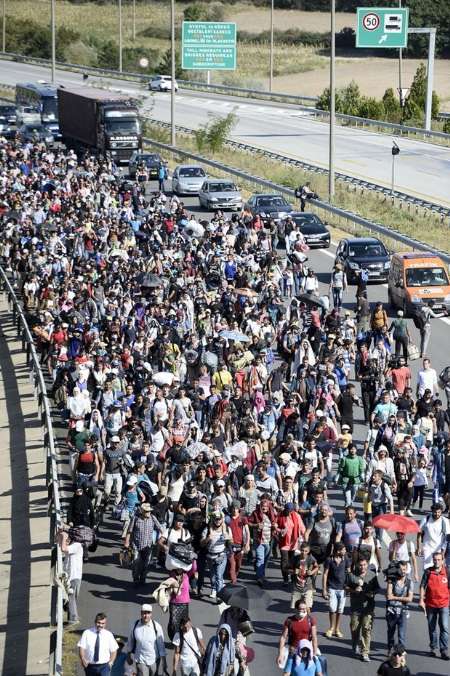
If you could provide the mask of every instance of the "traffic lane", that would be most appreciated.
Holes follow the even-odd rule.
[[[450,318],[432,319],[432,328],[428,351],[433,366],[439,375],[440,371],[450,363],[448,355],[449,330]],[[309,249],[307,264],[311,266],[318,276],[321,295],[327,294],[334,262],[337,242],[332,243],[330,249]],[[382,302],[390,319],[394,319],[396,313],[390,306],[388,301],[387,284],[379,284],[371,283],[367,286],[368,298],[372,307],[377,302]],[[211,220],[213,212],[208,212],[200,207],[197,196],[182,196],[181,199],[189,210],[200,220]],[[343,306],[354,313],[356,306],[356,286],[350,285],[344,293]],[[422,366],[422,360],[418,359],[408,363],[411,369],[413,386],[415,388],[418,373]],[[409,331],[414,344],[420,347],[420,335],[411,318],[407,319]],[[278,254],[283,255],[283,251],[279,249]]]
[[[260,101],[241,103],[223,101],[224,97],[199,97],[196,92],[191,93],[186,90],[177,96],[177,121],[183,125],[194,128],[208,120],[208,113],[221,113],[235,109],[238,116],[238,124],[232,137],[264,149],[280,153],[326,167],[328,163],[328,127],[324,124],[304,117],[302,112],[297,113],[290,107],[277,107],[262,105]],[[411,140],[401,139],[403,153],[397,162],[397,189],[448,205],[449,151],[442,147]],[[390,156],[391,140],[387,136],[350,128],[336,127],[336,169],[347,174],[390,186]],[[102,78],[100,83],[144,99],[143,109],[151,113],[154,118],[167,122],[170,118],[170,97],[166,94],[150,94],[141,87],[132,83]],[[0,62],[0,78],[2,82],[13,85],[22,79],[35,78],[49,80],[49,70],[43,67],[11,62]],[[86,85],[81,74],[57,70],[56,79],[59,84]],[[301,152],[292,153],[293,140],[299,144]],[[88,82],[99,82],[98,78],[93,77]],[[274,134],[274,117],[277,124]]]
[[[322,166],[328,167],[328,127],[324,124],[304,117],[292,118],[292,113],[282,116],[261,106],[257,107],[242,104],[234,108],[223,109],[213,100],[197,100],[189,96],[177,97],[176,118],[184,126],[195,128],[208,121],[210,114],[224,114],[233,110],[237,117],[237,123],[230,136],[234,140],[244,142],[250,145]],[[425,196],[430,200],[449,206],[448,185],[450,174],[450,149],[402,139],[399,143],[402,151],[396,163],[396,189],[415,195]],[[335,138],[335,163],[338,171],[391,187],[391,153],[392,141],[389,136],[337,126]],[[170,97],[162,97],[158,95],[154,100],[151,112],[153,118],[166,122],[170,121]]]

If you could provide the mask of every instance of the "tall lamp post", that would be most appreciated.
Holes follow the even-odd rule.
[[[122,29],[122,0],[118,0],[119,28],[119,72],[122,72],[123,68],[123,52]]]
[[[269,91],[272,92],[273,86],[273,74],[274,56],[273,51],[274,53],[274,0],[271,0],[270,28],[270,52],[269,75]]]
[[[329,200],[332,201],[335,193],[335,173],[334,169],[335,123],[335,0],[331,0],[331,29],[330,62],[330,100],[329,131],[329,177],[328,188]]]
[[[132,9],[132,37],[133,43],[136,39],[136,0],[133,0]]]
[[[175,81],[176,61],[175,38],[175,0],[171,0],[171,146],[176,146],[175,112]]]
[[[6,51],[6,0],[3,0],[3,4],[2,23],[2,50],[4,54]]]
[[[51,0],[51,81],[53,85],[55,83],[56,75],[56,12],[56,8],[55,6],[56,0]]]

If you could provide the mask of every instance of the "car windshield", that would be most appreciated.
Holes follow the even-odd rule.
[[[216,182],[218,183],[210,183],[208,188],[209,192],[232,192],[237,191],[237,189],[234,183]]]
[[[107,129],[109,133],[119,134],[123,133],[130,134],[139,134],[139,128],[138,123],[136,119],[107,119]]]
[[[448,285],[448,277],[446,271],[441,267],[426,267],[422,268],[411,268],[406,270],[406,286],[409,287],[444,286]]]
[[[159,155],[155,154],[151,154],[147,155],[141,155],[137,156],[136,161],[139,165],[144,164],[148,165],[156,163],[160,163],[160,159]]]
[[[349,250],[349,255],[352,257],[356,257],[365,258],[386,256],[387,253],[384,247],[381,243],[372,243],[366,244],[362,243],[358,244],[350,245]]]
[[[203,169],[199,167],[186,167],[188,168],[183,168],[179,170],[179,176],[190,178],[205,177],[205,173]]]
[[[322,221],[315,215],[310,215],[306,216],[302,216],[294,217],[293,219],[296,224],[301,225],[312,225],[310,224],[319,225],[323,225]]]
[[[269,196],[265,197],[257,198],[257,207],[284,207],[289,206],[287,202],[283,197],[279,196]]]

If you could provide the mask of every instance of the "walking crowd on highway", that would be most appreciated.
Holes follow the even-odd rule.
[[[68,623],[80,622],[77,605],[87,560],[95,557],[105,521],[115,526],[116,554],[107,573],[114,576],[114,565],[129,566],[135,593],[147,595],[121,649],[113,635],[115,617],[100,612],[77,644],[86,675],[118,673],[148,676],[162,671],[185,676],[249,674],[255,655],[250,643],[266,610],[283,587],[292,599],[279,624],[279,642],[272,666],[286,675],[324,676],[334,668],[326,656],[330,641],[346,642],[356,658],[369,663],[375,610],[386,627],[384,658],[377,671],[382,676],[408,676],[408,622],[413,604],[420,604],[429,632],[429,657],[448,660],[450,532],[450,451],[448,402],[425,344],[417,380],[409,368],[410,327],[401,310],[391,322],[382,303],[369,304],[366,278],[361,273],[352,310],[342,304],[347,282],[341,266],[333,266],[328,291],[321,291],[300,230],[288,219],[281,225],[246,214],[216,212],[202,227],[202,236],[193,236],[198,222],[162,178],[157,192],[145,181],[130,181],[112,163],[39,144],[0,141],[0,211],[3,217],[0,255],[21,296],[48,376],[55,408],[65,431],[67,455],[74,486],[66,514],[67,527],[59,535],[68,577]],[[221,614],[214,635],[207,640],[201,618],[190,613],[191,598],[220,605]],[[319,626],[314,612],[321,602],[329,609],[329,626]],[[152,618],[155,605],[168,614],[165,627]],[[354,433],[358,420],[365,419],[365,438]]]

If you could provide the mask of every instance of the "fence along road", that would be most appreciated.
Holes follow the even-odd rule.
[[[0,510],[2,522],[0,528],[0,673],[4,676],[55,676],[61,674],[63,622],[62,552],[54,544],[54,531],[61,524],[56,456],[49,405],[45,385],[38,358],[26,320],[4,270],[0,267],[0,398],[3,402],[0,408]]]
[[[238,120],[232,135],[233,140],[282,154],[327,168],[328,161],[328,130],[326,125],[313,119],[308,112],[281,104],[277,106],[270,102],[251,100],[229,101],[224,97],[185,90],[176,96],[176,109],[177,121],[184,126],[194,128],[207,121],[210,113],[222,115],[234,110]],[[405,138],[400,139],[401,154],[397,162],[396,188],[401,191],[446,206],[450,206],[449,184],[450,180],[450,148]],[[336,131],[336,171],[389,187],[391,179],[391,139],[388,135],[347,127],[337,126]],[[141,83],[112,80],[105,77],[102,81],[103,85],[113,88],[120,87],[121,91],[144,98],[144,112],[150,110],[153,118],[166,122],[170,121],[170,97],[166,93],[144,94]],[[0,61],[0,81],[5,84],[15,85],[19,81],[29,79],[49,79],[49,71],[47,67],[14,62]],[[81,84],[82,74],[58,70],[56,74],[56,84]]]

